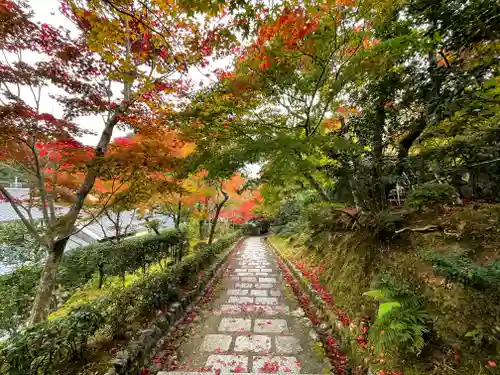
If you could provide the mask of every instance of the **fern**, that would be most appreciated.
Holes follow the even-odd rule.
[[[369,339],[370,343],[374,348],[376,354],[400,351],[409,352],[418,354],[426,345],[425,336],[429,331],[428,327],[429,315],[421,307],[420,301],[416,298],[408,295],[398,296],[393,296],[390,290],[374,290],[364,293],[364,295],[377,299],[380,303],[376,319],[369,332]]]

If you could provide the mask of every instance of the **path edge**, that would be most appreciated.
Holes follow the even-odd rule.
[[[127,346],[124,350],[118,352],[109,362],[109,368],[105,375],[137,375],[142,369],[150,364],[150,358],[159,344],[161,339],[175,329],[186,317],[200,301],[203,297],[203,292],[219,279],[220,275],[224,270],[224,265],[232,253],[238,250],[241,243],[245,240],[247,236],[241,236],[225,251],[217,256],[215,260],[204,272],[208,276],[199,281],[197,285],[183,296],[180,300],[171,304],[167,309],[169,315],[156,317],[148,326],[148,327],[137,332],[137,337],[129,342]]]
[[[343,327],[340,320],[322,299],[320,295],[314,290],[309,282],[293,264],[293,263],[283,256],[277,247],[266,236],[263,241],[268,248],[275,256],[278,261],[278,265],[286,268],[290,273],[299,287],[301,292],[310,297],[310,301],[315,315],[324,323],[319,325],[313,324],[313,328],[317,333],[324,348],[328,348],[332,344],[328,341],[332,336],[336,339],[342,338],[346,336],[346,330],[353,330],[358,328],[351,324],[349,327]],[[329,353],[327,349],[326,353],[336,374],[341,375],[346,374],[345,369],[351,367],[349,361],[341,359],[342,366],[339,366],[339,358],[335,358],[337,353]],[[300,296],[294,291],[295,296],[302,306],[302,302]],[[290,284],[287,280],[283,280],[287,283]]]

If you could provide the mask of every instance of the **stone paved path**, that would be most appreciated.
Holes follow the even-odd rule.
[[[326,373],[329,368],[328,361],[324,359],[321,345],[314,340],[315,334],[308,319],[304,315],[282,277],[273,256],[259,237],[252,237],[245,240],[244,244],[232,260],[224,279],[219,285],[212,306],[205,311],[200,312],[191,337],[185,339],[180,349],[179,366],[183,373],[198,371],[217,373],[235,372],[240,373],[273,373],[284,374],[307,373]],[[174,374],[162,371],[159,375]]]

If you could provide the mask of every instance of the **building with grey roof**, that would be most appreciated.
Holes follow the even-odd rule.
[[[88,245],[97,242],[101,242],[116,236],[118,226],[120,235],[130,235],[147,229],[145,218],[140,217],[137,212],[132,210],[107,215],[103,213],[96,218],[88,217],[77,224],[77,229],[74,235],[71,236],[66,246],[66,250]],[[20,220],[11,203],[5,200],[0,200],[0,223]],[[7,188],[7,191],[15,198],[21,200],[25,200],[29,198],[29,189],[17,186]],[[174,228],[173,221],[170,217],[164,215],[156,215],[149,218],[159,221],[161,228]],[[44,218],[42,212],[38,207],[31,207],[30,210],[31,217],[35,220]],[[63,206],[56,206],[56,214],[62,215],[69,209]],[[116,219],[119,214],[119,221]]]

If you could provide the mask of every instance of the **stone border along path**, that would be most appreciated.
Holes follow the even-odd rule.
[[[282,276],[272,253],[268,250],[260,237],[250,237],[245,240],[243,245],[231,260],[223,279],[218,286],[215,297],[209,308],[199,312],[199,318],[192,323],[191,335],[184,338],[178,351],[177,366],[174,372],[159,371],[158,375],[177,375],[195,373],[199,375],[204,372],[211,374],[228,373],[260,373],[289,374],[305,373],[314,374],[331,374],[331,367],[320,343],[310,321],[304,314]]]

